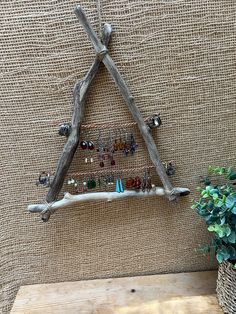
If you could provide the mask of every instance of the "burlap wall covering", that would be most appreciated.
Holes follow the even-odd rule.
[[[70,120],[72,103],[72,91],[74,82],[86,72],[94,57],[94,52],[89,41],[73,13],[75,1],[31,0],[2,0],[0,4],[1,24],[0,30],[1,38],[0,60],[1,66],[1,181],[1,226],[0,230],[1,242],[0,270],[1,282],[1,308],[3,312],[8,312],[19,285],[107,277],[210,269],[216,266],[213,259],[194,252],[194,248],[208,240],[204,225],[190,208],[190,197],[182,200],[179,206],[171,206],[161,198],[116,202],[109,204],[101,202],[77,206],[59,211],[45,224],[41,222],[38,216],[26,213],[26,205],[42,199],[46,191],[34,185],[39,170],[54,170],[64,142],[57,134],[57,129],[50,121]],[[130,86],[143,116],[161,111],[163,126],[158,131],[158,144],[163,160],[173,159],[178,168],[174,180],[176,185],[194,188],[200,175],[206,171],[208,164],[234,165],[236,144],[235,139],[235,33],[234,26],[235,0],[175,0],[139,0],[102,0],[102,19],[112,23],[114,31],[110,48],[111,54]],[[95,81],[87,103],[86,121],[131,121],[131,117],[108,73],[103,69]],[[97,31],[98,23],[95,1],[85,0],[80,2]],[[142,164],[148,157],[143,149],[135,159]]]

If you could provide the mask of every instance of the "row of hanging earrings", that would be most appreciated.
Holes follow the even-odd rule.
[[[116,164],[114,157],[115,152],[122,151],[126,158],[129,154],[133,155],[136,151],[138,146],[133,133],[125,133],[125,136],[122,136],[120,130],[120,136],[115,136],[114,141],[113,139],[111,131],[109,131],[109,136],[106,142],[102,137],[100,130],[96,142],[89,140],[87,141],[83,139],[80,143],[80,148],[84,151],[92,152],[96,150],[99,163],[99,166],[103,168],[105,165],[105,160],[108,160],[111,166],[115,166]],[[95,158],[91,157],[85,157],[85,163],[93,163]]]
[[[156,187],[155,184],[153,184],[149,170],[145,170],[143,176],[130,176],[126,179],[122,179],[121,175],[114,176],[114,173],[110,173],[97,176],[95,175],[91,175],[82,179],[72,178],[68,178],[67,184],[75,187],[77,193],[82,192],[87,192],[88,190],[105,188],[105,189],[109,188],[114,187],[115,192],[120,193],[124,193],[124,186],[128,190],[134,190],[138,191],[149,192]]]

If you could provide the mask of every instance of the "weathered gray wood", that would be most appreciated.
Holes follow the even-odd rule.
[[[130,90],[109,54],[98,38],[80,5],[77,5],[75,11],[76,14],[80,22],[87,34],[93,45],[95,50],[111,75],[119,89],[128,107],[128,108],[137,124],[145,142],[151,159],[156,168],[156,171],[159,176],[161,180],[166,194],[168,199],[172,201],[176,199],[177,195],[166,173],[166,171],[163,165],[155,143],[148,127],[144,121],[137,106],[135,105],[134,98],[132,95]]]
[[[56,172],[46,197],[46,202],[50,203],[54,202],[57,198],[61,190],[66,175],[72,161],[74,155],[79,143],[80,134],[80,130],[82,122],[84,115],[84,110],[86,97],[92,82],[94,78],[97,73],[101,62],[97,55],[91,67],[86,75],[83,80],[76,82],[74,89],[74,110],[71,123],[72,127],[71,132],[63,149],[62,154],[58,162]],[[106,23],[103,30],[103,37],[104,47],[108,46],[112,29],[110,24]],[[51,213],[53,212],[50,206],[42,214],[42,221],[48,221]]]
[[[70,193],[66,193],[63,199],[57,201],[51,204],[50,210],[54,212],[60,208],[66,207],[75,203],[81,202],[101,200],[112,201],[112,200],[128,198],[144,197],[157,196],[163,196],[166,194],[164,189],[161,187],[155,187],[148,192],[146,191],[126,190],[122,193],[112,192],[99,192],[79,194],[75,195],[71,195]],[[39,212],[41,213],[48,209],[48,204],[33,204],[28,206],[28,212]],[[189,193],[189,190],[184,188],[174,188],[174,193],[179,195],[182,193]]]

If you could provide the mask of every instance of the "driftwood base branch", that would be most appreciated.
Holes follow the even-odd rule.
[[[111,192],[98,192],[82,194],[72,195],[69,193],[65,194],[64,198],[51,204],[36,204],[28,206],[28,211],[34,213],[41,213],[48,209],[53,213],[60,208],[63,208],[76,203],[81,202],[94,201],[98,200],[111,201],[119,199],[129,198],[157,196],[163,196],[167,193],[162,187],[157,187],[147,192],[129,190],[125,190],[123,193]],[[173,192],[177,196],[183,194],[189,194],[189,189],[183,188],[173,188]]]

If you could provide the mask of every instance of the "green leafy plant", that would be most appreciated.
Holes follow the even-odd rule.
[[[206,222],[209,232],[212,232],[214,236],[210,245],[204,247],[204,252],[209,252],[212,248],[214,251],[218,262],[228,261],[232,263],[236,270],[236,172],[231,168],[209,166],[209,175],[201,179],[202,187],[198,187],[197,189],[200,195],[198,199],[194,199],[192,207]]]

